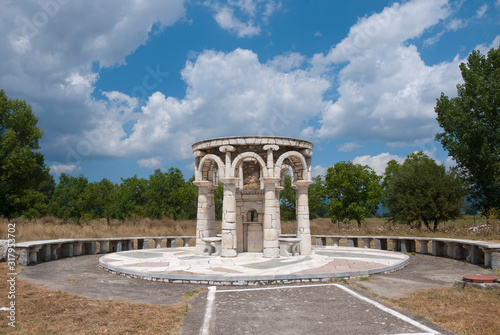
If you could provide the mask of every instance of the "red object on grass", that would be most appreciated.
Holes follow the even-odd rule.
[[[492,276],[484,275],[466,275],[468,276],[463,276],[463,281],[471,281],[474,283],[492,283],[497,280],[497,278]]]

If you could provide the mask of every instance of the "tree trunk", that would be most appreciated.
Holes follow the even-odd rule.
[[[437,231],[438,221],[437,219],[434,219],[434,224],[433,231],[436,232]]]
[[[361,221],[360,220],[356,220],[358,224],[358,228],[361,228]]]
[[[429,223],[427,219],[423,219],[424,225],[425,223],[426,228],[430,230]]]

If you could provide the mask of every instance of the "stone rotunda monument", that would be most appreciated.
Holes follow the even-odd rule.
[[[199,187],[195,253],[199,255],[208,254],[219,255],[223,257],[233,257],[242,252],[262,252],[264,258],[275,258],[289,254],[283,247],[287,245],[292,248],[291,253],[297,252],[301,255],[309,255],[311,251],[311,240],[309,219],[308,188],[311,183],[311,166],[313,147],[311,142],[294,138],[274,137],[246,136],[221,138],[206,140],[195,143],[192,148],[195,159],[195,185]],[[297,221],[296,238],[281,238],[281,234],[279,194],[283,187],[285,175],[290,172],[292,177],[292,186],[296,191],[296,211]],[[219,180],[224,184],[224,190],[221,237],[216,236],[214,190],[218,186]]]

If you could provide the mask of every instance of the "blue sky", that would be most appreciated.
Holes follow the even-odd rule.
[[[0,86],[9,97],[25,99],[33,108],[44,134],[41,150],[56,179],[59,173],[83,174],[92,181],[107,178],[116,182],[131,176],[147,177],[157,168],[179,167],[188,179],[194,172],[191,146],[195,141],[222,136],[267,135],[303,138],[314,142],[313,166],[315,174],[324,174],[328,166],[347,160],[370,165],[381,175],[389,159],[403,160],[409,153],[421,150],[449,167],[454,162],[432,138],[439,131],[433,108],[441,92],[453,97],[461,78],[458,66],[474,48],[484,52],[500,45],[500,1],[478,1],[414,0],[410,1],[264,0],[189,1],[177,0],[86,0],[43,0],[7,1],[0,3]]]

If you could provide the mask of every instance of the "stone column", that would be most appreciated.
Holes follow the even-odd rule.
[[[296,189],[296,200],[297,222],[297,237],[301,238],[300,247],[300,255],[311,255],[311,243],[310,224],[309,217],[308,194],[308,188],[312,183],[313,181],[299,180],[294,182]]]
[[[282,232],[281,229],[281,224],[280,217],[281,219],[280,212],[280,194],[283,189],[284,191],[284,187],[282,186],[277,186],[275,187],[276,195],[276,205],[277,217],[279,218],[278,223],[277,229],[278,231],[278,236],[280,236]]]
[[[197,215],[196,238],[196,243],[195,254],[202,255],[205,248],[205,242],[202,241],[202,238],[215,236],[215,209],[213,205],[214,197],[213,191],[214,189],[212,182],[208,181],[196,181],[192,183],[198,186],[198,206]]]
[[[236,216],[236,185],[239,181],[239,178],[224,178],[220,180],[224,185],[223,207],[222,220],[222,231],[221,254],[222,257],[237,257],[237,239]]]
[[[263,257],[268,258],[275,258],[279,257],[279,240],[278,242],[280,224],[279,211],[276,199],[276,183],[280,181],[280,178],[276,177],[261,178],[265,185],[264,219],[263,222],[264,237],[263,248]]]

